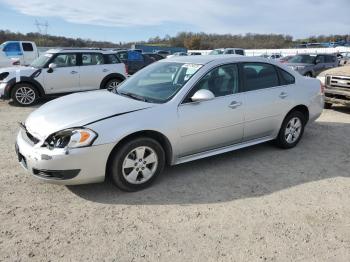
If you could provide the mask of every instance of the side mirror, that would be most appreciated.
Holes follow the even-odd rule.
[[[200,89],[202,90],[198,90],[191,98],[192,101],[195,102],[200,102],[212,100],[216,97],[214,95],[211,91],[204,89]]]
[[[53,72],[56,67],[57,69],[57,65],[54,63],[50,63],[48,67],[48,71],[46,72],[51,73]]]

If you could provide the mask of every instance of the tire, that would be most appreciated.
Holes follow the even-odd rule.
[[[111,157],[108,169],[109,177],[116,186],[122,190],[130,192],[141,190],[151,185],[163,170],[165,163],[165,154],[163,148],[156,140],[145,137],[141,137],[125,142]]]
[[[310,72],[308,72],[303,75],[306,77],[313,77],[313,74]]]
[[[285,118],[283,122],[280,130],[278,136],[275,141],[277,145],[281,148],[287,149],[295,147],[298,143],[302,137],[304,130],[306,122],[306,119],[304,114],[298,111],[292,111],[292,112],[288,114]]]
[[[11,97],[14,103],[19,106],[31,106],[37,103],[38,97],[39,99],[39,94],[36,88],[32,85],[28,83],[21,83],[23,84],[19,84],[15,85],[11,93]]]
[[[332,103],[329,103],[325,102],[324,107],[326,109],[331,109],[332,107]]]
[[[114,78],[109,80],[108,80],[104,87],[104,89],[108,89],[106,90],[111,91],[115,88],[122,82],[124,81],[118,78]]]

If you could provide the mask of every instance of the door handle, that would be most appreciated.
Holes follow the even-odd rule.
[[[103,69],[103,72],[108,72],[110,70],[106,69]]]
[[[228,106],[232,109],[234,109],[242,105],[242,102],[232,101],[230,105]]]
[[[71,71],[71,74],[77,74],[79,72],[75,71]]]
[[[286,92],[281,92],[283,93],[280,93],[279,97],[282,99],[286,98],[288,95]]]

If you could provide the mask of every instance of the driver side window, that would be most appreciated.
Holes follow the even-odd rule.
[[[76,60],[77,62],[76,55],[77,54],[59,54],[53,59],[52,63],[56,64],[58,68],[59,67],[69,67],[76,66]]]
[[[231,64],[227,65],[223,65],[216,68],[207,73],[192,89],[185,99],[184,103],[188,103],[192,102],[191,98],[198,90],[205,89],[211,91],[215,97],[219,97],[234,94],[239,92],[239,79],[238,68],[236,64]]]

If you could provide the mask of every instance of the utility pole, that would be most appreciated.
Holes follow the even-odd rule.
[[[46,36],[48,32],[48,29],[49,25],[47,21],[46,21],[43,23],[39,22],[36,18],[35,21],[35,23],[34,23],[37,28],[39,34],[44,35]]]
[[[40,45],[43,45],[45,41],[45,37],[46,37],[48,33],[48,29],[49,25],[47,21],[43,22],[39,22],[36,18],[34,24],[37,28],[38,34],[39,34],[41,39],[40,40],[41,43],[37,43]]]

